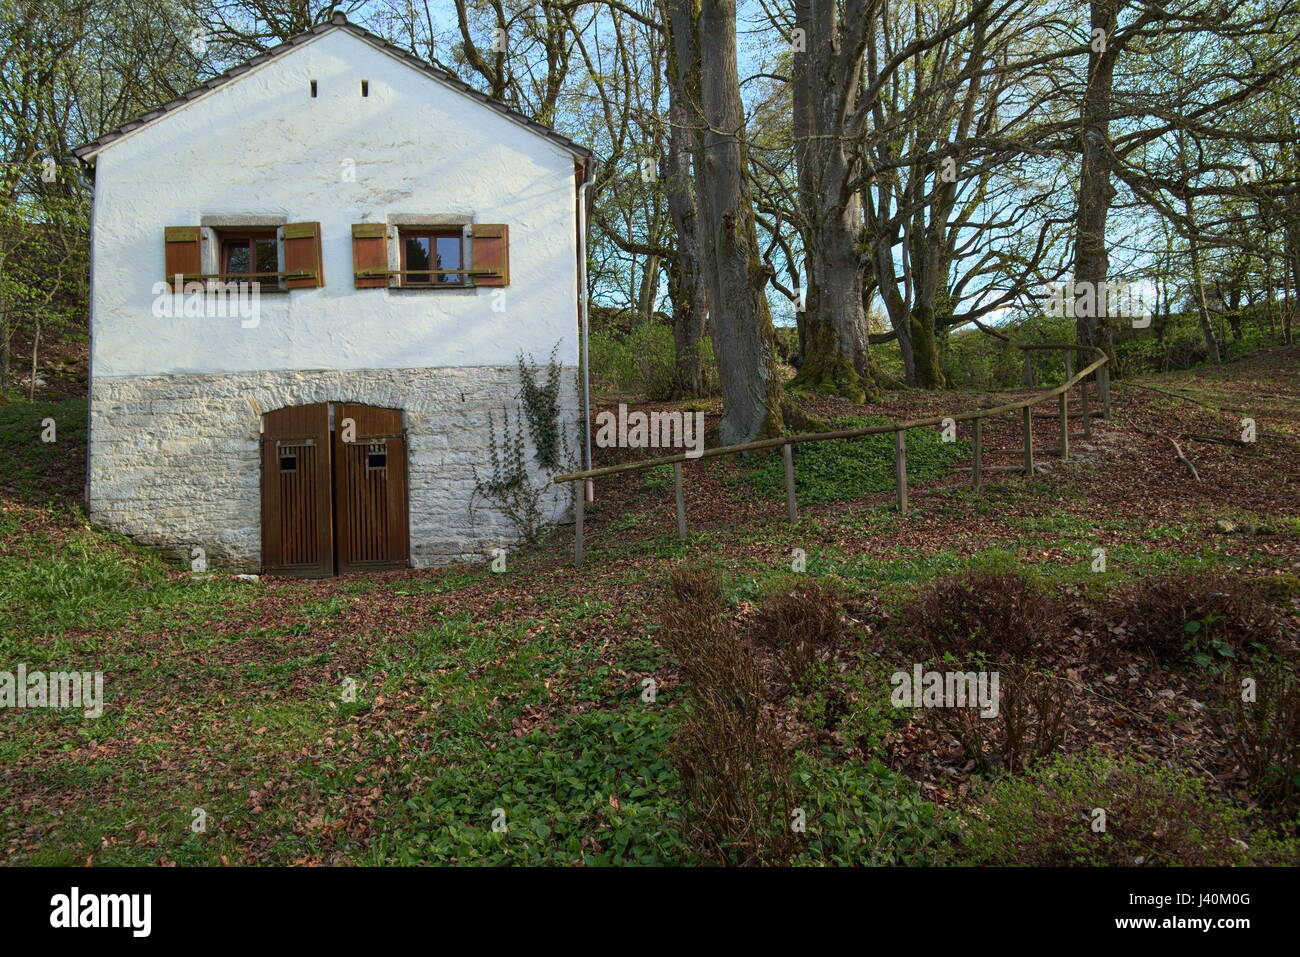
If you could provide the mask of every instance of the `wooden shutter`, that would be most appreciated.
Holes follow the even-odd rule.
[[[509,247],[508,226],[503,224],[475,224],[471,227],[472,243],[472,264],[474,283],[479,286],[507,286],[509,282]],[[489,269],[490,273],[480,272]]]
[[[324,286],[320,236],[320,224],[315,222],[287,224],[281,228],[284,242],[284,271],[290,273],[302,271],[312,273],[312,277],[287,279],[285,284],[288,289],[320,287]]]
[[[363,271],[376,271],[384,273],[389,269],[389,260],[387,238],[387,227],[383,224],[353,224],[352,233],[354,268],[354,284],[356,288],[371,288],[388,286],[388,275],[362,276]]]
[[[199,226],[165,227],[165,279],[175,291],[182,291],[183,285],[175,283],[176,274],[196,276],[202,273],[201,252],[201,231]]]

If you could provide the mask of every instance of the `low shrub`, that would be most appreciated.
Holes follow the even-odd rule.
[[[1261,804],[1290,817],[1300,808],[1300,676],[1293,661],[1262,659],[1251,663],[1237,662],[1225,669],[1213,686],[1214,692],[1207,703],[1207,713],[1218,734],[1225,742],[1250,791]]]
[[[986,772],[1001,766],[1017,771],[1059,750],[1065,738],[1064,714],[1068,699],[1068,686],[1038,664],[1063,625],[1063,609],[1059,599],[1035,580],[1019,572],[974,570],[941,580],[922,591],[905,612],[906,627],[935,664],[973,677],[979,672],[997,674],[997,716],[986,715],[980,708],[951,706],[926,709],[926,720],[938,731],[957,737],[967,755]]]
[[[788,758],[771,715],[764,706],[761,675],[755,651],[722,616],[724,604],[716,571],[680,566],[670,573],[670,595],[663,612],[660,639],[682,674],[690,696],[685,715],[671,741],[668,752],[679,774],[688,812],[688,831],[692,845],[704,860],[717,864],[754,865],[787,863],[795,849],[789,816],[794,807],[791,797]]]
[[[1124,590],[1110,608],[1107,618],[1118,623],[1109,628],[1124,646],[1164,664],[1186,664],[1217,665],[1233,658],[1256,655],[1276,648],[1281,634],[1281,619],[1270,603],[1268,588],[1259,582],[1220,572],[1196,572],[1148,577]]]
[[[1059,600],[1038,581],[1018,571],[988,571],[979,569],[939,580],[921,592],[904,611],[905,628],[936,658],[950,657],[962,664],[1006,663],[1036,657],[1060,631],[1064,611]]]
[[[594,390],[605,392],[628,393],[648,401],[663,401],[671,398],[676,366],[676,353],[672,327],[662,322],[648,322],[639,325],[629,331],[593,328],[590,339],[590,369]],[[716,363],[710,338],[704,335],[699,344],[706,391],[711,393],[717,385]]]
[[[751,626],[751,636],[755,644],[770,650],[775,660],[779,679],[788,689],[797,686],[822,651],[834,648],[844,635],[840,612],[841,597],[831,588],[816,582],[806,582],[792,589],[769,596],[761,605]]]
[[[848,866],[934,865],[948,862],[952,853],[951,826],[943,809],[922,797],[916,784],[876,760],[834,763],[801,754],[792,764],[793,798],[805,817],[806,829],[798,835],[798,848],[793,864]]]
[[[1200,780],[1168,769],[1089,753],[1081,756],[1061,757],[1024,775],[1001,778],[975,806],[963,830],[962,843],[969,862],[980,864],[1047,866],[1206,866],[1295,863],[1300,857],[1300,845],[1263,831],[1250,813],[1208,797]]]
[[[1024,352],[972,326],[967,326],[950,332],[939,339],[941,365],[951,388],[957,389],[994,390],[1018,388],[1023,384]],[[1003,329],[1017,343],[1032,344],[1073,342],[1075,337],[1073,318],[1036,314],[1022,317]],[[1042,385],[1055,385],[1065,381],[1062,353],[1040,352],[1034,355],[1035,380]]]
[[[1253,581],[1267,601],[1273,604],[1280,605],[1300,597],[1300,576],[1288,574],[1276,574],[1257,577]],[[1297,523],[1293,534],[1300,535],[1300,520],[1292,520]]]

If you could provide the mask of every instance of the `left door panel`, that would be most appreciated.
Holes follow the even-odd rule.
[[[332,454],[328,402],[313,405],[289,407],[265,414],[262,442],[262,516],[263,570],[269,574],[308,578],[327,577],[334,573]]]

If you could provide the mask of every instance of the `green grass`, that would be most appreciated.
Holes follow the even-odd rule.
[[[585,576],[553,568],[554,552],[520,550],[503,576],[480,564],[334,584],[191,578],[149,550],[88,528],[71,493],[76,477],[47,481],[69,461],[69,449],[39,446],[39,419],[54,416],[62,439],[76,442],[85,402],[0,407],[0,489],[15,489],[0,512],[0,666],[66,664],[106,672],[104,716],[38,710],[0,714],[0,843],[20,834],[18,862],[60,865],[246,862],[616,864],[694,863],[671,746],[684,692],[656,639],[657,599],[671,562],[710,562],[719,568],[734,611],[807,580],[833,581],[851,599],[879,599],[891,614],[934,579],[969,569],[1023,569],[1086,598],[1151,573],[1213,568],[1270,569],[1288,562],[1287,540],[1300,533],[1297,515],[1265,516],[1226,504],[1185,510],[1158,523],[1089,511],[1085,490],[1040,477],[928,497],[918,517],[867,501],[804,513],[798,523],[697,530],[686,539],[603,534],[591,544]],[[860,632],[851,667],[820,663],[786,705],[808,732],[792,754],[792,784],[807,824],[797,864],[947,864],[958,851],[952,817],[877,759],[905,717],[887,701],[889,660]],[[843,502],[894,489],[893,436],[803,445],[795,455],[800,506]],[[908,432],[909,479],[917,484],[940,478],[969,451],[965,443],[942,443],[938,429]],[[730,479],[744,496],[784,497],[783,459],[771,455],[734,466]],[[1029,793],[1004,791],[1005,815],[987,848],[1010,835]],[[645,473],[640,487],[660,493],[671,485],[671,468]],[[601,532],[636,532],[645,516],[629,510]],[[1255,530],[1225,538],[1212,530],[1220,517]],[[1092,548],[1107,549],[1107,572],[1092,572]],[[208,831],[190,831],[193,808],[208,812]],[[640,697],[648,675],[661,680],[653,704]],[[806,550],[806,572],[791,570],[790,550]]]
[[[553,733],[534,732],[491,750],[471,749],[434,771],[432,782],[407,800],[402,819],[391,826],[361,862],[519,864],[662,864],[689,860],[676,796],[676,774],[662,753],[671,727],[662,710],[650,706],[636,706],[620,711],[596,711],[572,717]]]
[[[799,502],[806,507],[859,498],[867,494],[893,490],[896,484],[894,438],[891,432],[844,440],[802,443],[794,448],[794,470]],[[922,483],[948,475],[953,463],[969,454],[969,443],[962,441],[944,443],[938,429],[910,429],[906,433],[908,478],[910,483]],[[730,481],[747,484],[768,498],[779,499],[785,496],[784,467],[782,455],[773,453],[763,457],[754,468]],[[888,424],[888,420],[873,418],[842,419],[833,424],[835,429],[863,428]]]
[[[75,457],[78,461],[86,443],[88,412],[84,397],[57,401],[0,403],[0,490],[19,501],[35,504],[45,504],[67,498],[69,493],[78,491],[82,475],[68,464]],[[46,420],[53,420],[53,441],[45,442]]]
[[[8,539],[8,552],[0,555],[0,656],[14,649],[13,641],[25,636],[56,636],[75,629],[149,631],[169,627],[196,626],[220,619],[253,597],[257,586],[218,578],[197,579],[175,574],[156,554],[87,528],[79,528],[56,540],[40,530],[22,540]],[[83,643],[98,644],[88,637]]]

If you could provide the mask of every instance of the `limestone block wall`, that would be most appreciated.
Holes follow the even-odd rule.
[[[204,547],[212,567],[255,573],[261,566],[260,415],[287,406],[326,402],[349,402],[403,409],[407,434],[411,561],[416,568],[480,558],[519,539],[514,525],[474,491],[477,477],[490,478],[489,415],[494,416],[499,443],[504,409],[517,419],[518,368],[457,366],[444,368],[238,372],[175,375],[94,377],[91,389],[89,513],[96,525],[187,557],[194,546]],[[577,456],[579,411],[576,368],[567,367],[562,377],[561,416],[571,453]],[[569,520],[572,505],[566,491],[551,485],[544,499],[544,513],[552,523]],[[545,476],[534,472],[534,483],[541,486]]]

